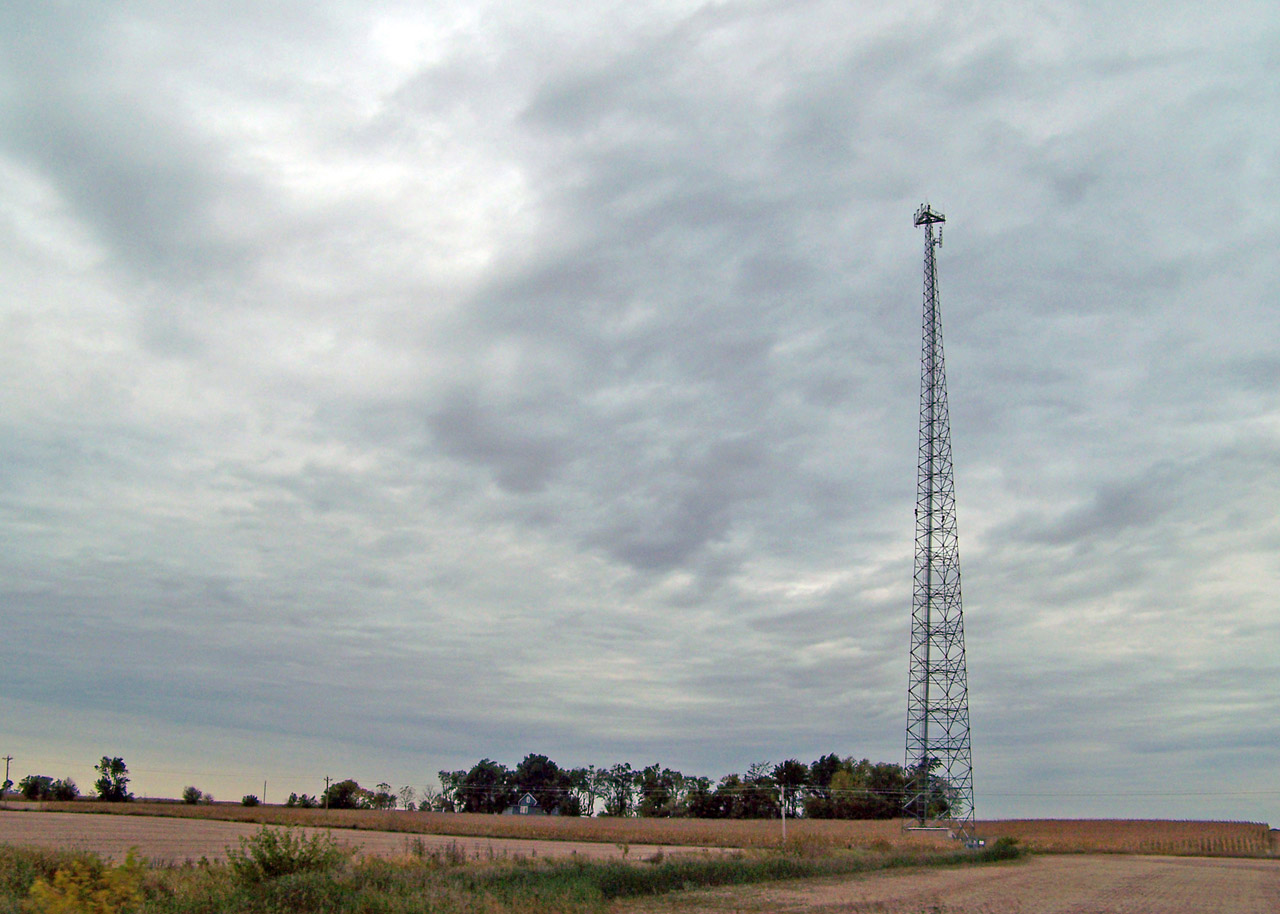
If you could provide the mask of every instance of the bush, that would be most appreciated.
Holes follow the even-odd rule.
[[[39,877],[30,888],[29,909],[38,914],[125,914],[136,909],[142,901],[141,885],[144,867],[130,851],[121,867],[108,868],[81,860],[72,862],[68,867],[58,869],[49,882]]]
[[[186,786],[182,793],[182,798],[183,802],[189,805],[195,805],[200,803],[203,798],[203,794],[201,790],[193,786]]]
[[[1010,836],[1002,836],[991,846],[984,849],[982,853],[982,859],[992,861],[1016,859],[1024,855],[1024,849],[1018,846],[1018,839]]]
[[[4,907],[5,902],[26,897],[37,879],[51,880],[60,869],[65,869],[76,863],[101,870],[105,866],[99,858],[89,852],[49,848],[0,845],[0,910],[9,910]]]
[[[258,883],[291,874],[307,872],[325,872],[338,869],[346,863],[352,852],[341,848],[330,834],[318,832],[309,836],[290,828],[276,829],[264,827],[252,837],[241,837],[239,850],[228,848],[227,863],[236,879],[244,883]]]
[[[241,804],[246,807],[257,807],[260,803],[259,798],[255,795],[250,794],[242,797]]]

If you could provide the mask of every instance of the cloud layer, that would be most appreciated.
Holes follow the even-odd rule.
[[[324,774],[422,783],[438,768],[543,751],[564,764],[655,761],[715,776],[759,760],[837,752],[893,760],[901,755],[910,595],[922,239],[909,217],[926,198],[949,216],[940,262],[965,583],[978,814],[1280,817],[1280,782],[1267,761],[1280,741],[1277,323],[1277,21],[1266,4],[987,9],[928,3],[896,7],[816,2],[653,3],[584,12],[578,5],[225,4],[197,9],[141,2],[9,8],[0,64],[0,461],[0,688],[11,702],[17,770],[81,776],[99,754],[131,756],[142,789],[174,792],[196,777],[247,792],[265,771],[310,793]]]

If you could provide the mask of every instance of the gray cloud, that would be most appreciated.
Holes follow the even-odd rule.
[[[541,750],[567,764],[655,761],[716,775],[765,758],[838,752],[892,759],[900,753],[912,544],[921,243],[908,218],[924,198],[949,214],[942,269],[981,814],[1255,816],[1280,786],[1255,773],[1276,716],[1275,524],[1274,263],[1274,28],[1263,4],[1207,14],[1187,4],[1153,21],[1140,5],[997,16],[937,5],[914,15],[817,1],[593,10],[306,6],[169,9],[147,4],[11,10],[0,74],[0,391],[0,618],[14,637],[0,651],[0,688],[15,704],[13,754],[60,775],[116,738],[157,791],[180,789],[192,767],[250,790],[269,763],[274,783],[314,772],[313,754],[334,752],[359,777],[420,782],[436,769]],[[1163,784],[1220,786],[1208,797],[1123,800],[1156,771]]]

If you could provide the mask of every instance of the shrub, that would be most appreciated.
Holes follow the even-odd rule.
[[[58,871],[76,863],[101,870],[104,865],[98,857],[87,852],[48,848],[0,845],[0,910],[5,910],[4,905],[5,900],[25,898],[37,879],[51,880]]]
[[[1010,836],[1002,836],[991,846],[985,849],[982,855],[982,859],[992,861],[1014,859],[1021,857],[1025,852],[1018,844],[1018,839]]]
[[[199,789],[193,786],[186,786],[182,793],[182,799],[184,803],[191,805],[199,804],[204,798],[203,792]]]
[[[259,798],[255,795],[250,794],[242,797],[241,804],[246,807],[257,807],[260,803]]]
[[[137,908],[142,900],[141,884],[144,868],[130,851],[123,866],[108,868],[82,860],[73,862],[65,868],[58,869],[49,882],[39,877],[31,887],[29,898],[30,909],[37,914],[125,914]]]
[[[294,873],[331,871],[340,867],[351,857],[351,852],[340,847],[332,836],[325,833],[315,833],[309,836],[289,828],[274,829],[265,826],[253,836],[240,838],[240,850],[228,848],[226,861],[236,879],[245,883],[258,883]]]

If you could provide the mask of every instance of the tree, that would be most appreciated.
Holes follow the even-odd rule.
[[[669,817],[685,815],[687,811],[684,800],[686,778],[681,772],[661,767],[656,763],[641,770],[637,776],[640,799],[636,810],[640,816],[655,817]]]
[[[422,811],[446,811],[443,794],[438,789],[431,785],[427,785],[422,787],[419,793],[420,800],[418,809]]]
[[[710,778],[704,777],[686,777],[685,783],[686,789],[686,796],[685,800],[688,815],[697,818],[721,818],[721,809],[718,800],[712,790]]]
[[[943,818],[949,812],[954,791],[952,785],[943,777],[934,773],[942,764],[941,759],[934,757],[926,757],[902,773],[904,789],[909,793],[918,795],[906,811],[907,815],[913,817],[922,817],[922,808],[927,800],[923,818]]]
[[[531,793],[542,810],[548,813],[556,811],[563,815],[580,815],[581,805],[571,793],[575,784],[572,772],[565,771],[545,755],[529,754],[516,768],[512,775],[513,784],[518,794]]]
[[[601,772],[602,792],[604,799],[604,816],[627,816],[632,814],[635,802],[636,774],[629,763],[618,763]]]
[[[455,790],[458,795],[460,810],[466,812],[501,813],[517,799],[511,772],[504,766],[485,757],[464,775]]]
[[[589,816],[594,815],[599,782],[597,769],[593,766],[573,768],[569,772],[569,796],[573,801],[573,805],[576,811],[572,814]],[[571,814],[562,808],[562,814]]]
[[[397,799],[389,783],[383,782],[376,785],[374,792],[368,799],[368,804],[370,808],[377,809],[394,809]]]
[[[773,779],[784,792],[785,799],[786,815],[790,817],[795,817],[799,815],[801,808],[801,791],[807,785],[809,778],[809,767],[795,759],[788,759],[775,767],[773,771]]]
[[[721,778],[712,797],[711,810],[713,818],[742,818],[742,812],[741,799],[745,786],[741,776],[737,773],[731,773]]]
[[[781,814],[779,803],[779,791],[772,775],[774,766],[768,761],[754,763],[748,770],[738,806],[738,816],[742,818],[778,818]]]
[[[79,790],[73,779],[69,777],[63,779],[55,780],[50,787],[50,798],[56,801],[68,802],[76,800],[79,796]]]
[[[260,804],[260,800],[256,795],[250,794],[242,797],[241,804],[246,807],[255,807]]]
[[[413,787],[406,785],[401,788],[397,793],[397,798],[402,808],[407,811],[411,811],[415,809],[415,804],[416,792]]]
[[[94,786],[100,799],[109,802],[124,802],[132,799],[133,795],[126,790],[129,780],[127,768],[122,758],[103,756],[95,769],[100,775]]]
[[[465,770],[439,770],[438,777],[441,787],[436,807],[441,811],[453,812],[462,810],[462,784],[467,774]]]
[[[41,775],[28,775],[18,782],[18,789],[21,796],[25,799],[31,801],[41,801],[50,799],[53,782],[53,778]]]
[[[901,805],[906,782],[903,766],[892,763],[873,763],[866,759],[859,760],[849,757],[838,761],[833,770],[829,764],[822,764],[823,784],[810,788],[804,804],[805,814],[811,818],[876,819],[894,818],[901,814]],[[829,756],[814,763],[811,769],[811,779],[816,782],[813,772],[818,770],[818,765],[835,756]]]
[[[371,795],[370,791],[361,787],[354,779],[346,779],[330,785],[323,796],[324,806],[330,809],[347,809],[368,808]]]

